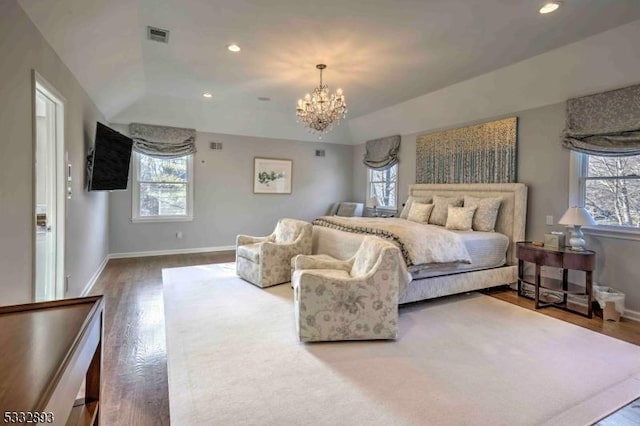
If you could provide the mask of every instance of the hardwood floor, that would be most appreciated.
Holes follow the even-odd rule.
[[[234,261],[234,252],[211,253],[110,260],[90,294],[105,294],[105,322],[103,380],[103,393],[101,403],[101,425],[170,425],[168,394],[165,331],[162,278],[162,269],[167,268]],[[619,323],[603,322],[601,318],[589,319],[563,311],[550,308],[539,312],[640,346],[640,323],[623,320]],[[599,423],[607,426],[640,424],[640,399]],[[491,296],[533,310],[533,301],[518,297],[514,291],[503,289],[487,293]]]
[[[169,412],[162,275],[162,269],[166,268],[234,261],[234,252],[213,253],[110,260],[90,294],[105,294],[105,318],[103,364],[103,394],[100,411],[102,425],[170,425]]]

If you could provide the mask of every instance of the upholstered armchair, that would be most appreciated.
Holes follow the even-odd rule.
[[[316,341],[387,339],[396,339],[398,330],[398,308],[399,298],[411,280],[399,248],[392,243],[379,238],[367,236],[363,241],[355,255],[349,260],[338,260],[326,255],[304,256],[296,256],[292,261],[294,269],[292,280],[294,291],[294,306],[297,330],[300,340],[305,342]]]
[[[271,235],[264,237],[257,237],[242,235],[238,235],[236,241],[236,270],[238,276],[260,287],[266,287],[287,282],[291,280],[291,259],[295,256],[301,254],[310,254],[312,246],[312,225],[308,222],[292,219],[280,219],[275,230]]]

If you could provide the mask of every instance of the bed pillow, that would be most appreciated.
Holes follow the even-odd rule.
[[[476,207],[477,209],[473,218],[472,226],[474,231],[494,232],[495,228],[495,225],[501,203],[501,198],[481,198],[470,196],[464,196],[464,207]]]
[[[434,205],[432,204],[426,204],[415,202],[412,205],[408,214],[407,220],[419,223],[427,224],[430,215],[433,209]]]
[[[346,202],[342,202],[339,206],[336,213],[337,216],[346,217],[351,217],[355,216],[355,212],[357,207],[357,203]]]
[[[463,197],[445,197],[436,195],[433,199],[434,207],[429,219],[428,223],[434,225],[445,226],[447,221],[448,210],[449,206],[456,207],[462,207],[463,203]]]
[[[432,203],[432,196],[422,197],[417,197],[409,196],[401,212],[399,217],[403,219],[407,219],[411,207],[414,202],[417,203],[428,204]]]
[[[476,211],[476,207],[456,207],[448,206],[448,213],[445,228],[449,230],[471,231],[474,215]]]

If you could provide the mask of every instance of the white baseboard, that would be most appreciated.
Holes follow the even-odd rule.
[[[623,318],[625,318],[629,320],[634,321],[640,322],[640,312],[638,311],[634,311],[626,309],[625,310],[625,314],[624,312]]]
[[[84,297],[88,295],[97,281],[107,264],[111,256],[107,255],[102,262],[94,274],[81,292],[80,297]]]
[[[188,254],[212,252],[229,251],[235,250],[235,246],[217,246],[215,247],[207,247],[183,249],[160,250],[152,251],[133,252],[123,253],[111,253],[108,259],[134,258],[139,257],[162,256],[165,255]]]

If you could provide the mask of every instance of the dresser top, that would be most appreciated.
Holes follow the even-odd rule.
[[[70,356],[78,343],[83,332],[94,316],[102,311],[102,296],[0,307],[0,346],[2,353],[0,360],[0,408],[7,411],[31,411],[44,409],[43,405],[53,388],[63,365],[70,361]]]

